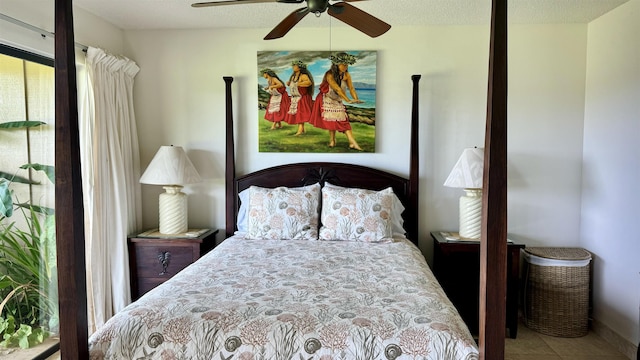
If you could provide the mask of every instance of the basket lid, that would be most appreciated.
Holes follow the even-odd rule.
[[[528,253],[536,256],[550,259],[567,260],[587,260],[591,259],[591,254],[586,250],[582,248],[554,247],[527,247],[523,250]]]

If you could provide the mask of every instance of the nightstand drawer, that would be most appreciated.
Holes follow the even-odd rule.
[[[136,250],[136,261],[138,268],[137,274],[139,278],[157,278],[159,277],[167,279],[171,277],[197,259],[200,251],[199,246],[194,246],[187,244],[183,246],[176,245],[172,246],[166,245],[139,245]]]
[[[218,230],[206,230],[196,237],[160,236],[149,235],[158,231],[149,230],[137,236],[128,236],[128,242],[131,288],[132,299],[136,300],[140,296],[164,282],[214,248],[216,244],[215,238]]]

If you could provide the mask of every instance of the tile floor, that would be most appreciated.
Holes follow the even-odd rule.
[[[584,337],[572,338],[563,338],[544,335],[528,328],[521,322],[520,322],[516,339],[507,338],[505,342],[505,360],[630,360],[626,356],[618,351],[611,345],[595,333],[591,331]]]

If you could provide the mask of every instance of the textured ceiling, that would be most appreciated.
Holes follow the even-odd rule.
[[[303,4],[265,3],[246,4],[200,8],[191,7],[192,0],[73,0],[75,5],[106,20],[123,29],[182,29],[205,28],[271,28],[291,12],[304,6]],[[393,25],[437,25],[460,24],[489,24],[491,0],[368,0],[351,4]],[[534,24],[549,23],[587,23],[629,0],[509,0],[509,22]],[[324,13],[319,18],[309,15],[296,26],[318,27],[343,24]]]

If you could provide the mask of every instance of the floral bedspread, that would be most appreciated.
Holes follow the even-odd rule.
[[[274,359],[318,360],[341,359],[478,359],[478,350],[467,328],[437,282],[419,250],[406,239],[390,243],[369,243],[338,241],[280,240],[248,240],[234,237],[226,240],[210,253],[114,316],[89,339],[91,359]]]

